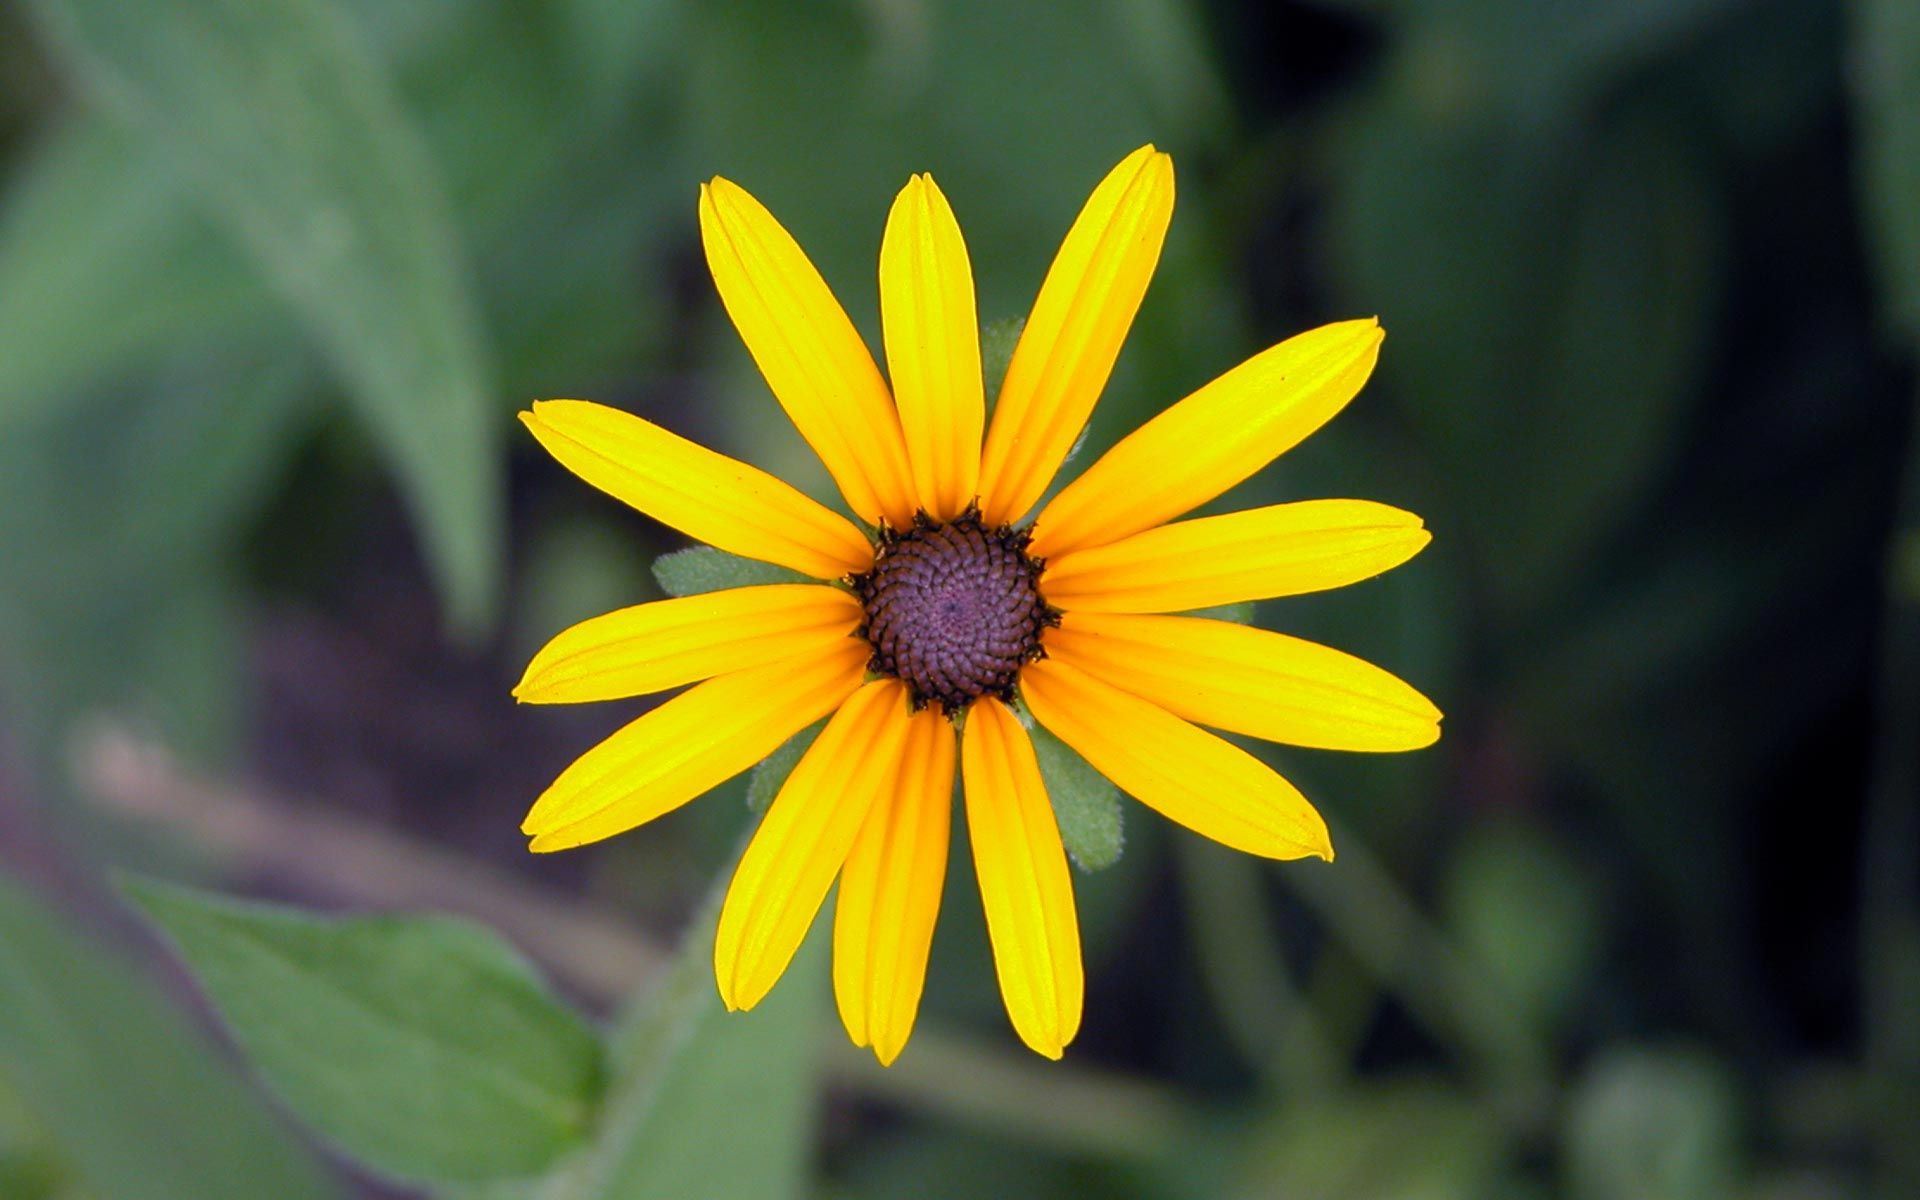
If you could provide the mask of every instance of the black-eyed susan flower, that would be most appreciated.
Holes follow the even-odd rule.
[[[523,825],[538,852],[578,846],[637,827],[754,765],[807,725],[828,718],[764,815],[729,885],[714,946],[719,993],[730,1010],[753,1007],[778,980],[837,879],[833,970],[838,1007],[851,1038],[890,1063],[909,1039],[944,883],[956,770],[1000,987],[1015,1030],[1036,1052],[1058,1058],[1081,1022],[1083,975],[1070,871],[1026,724],[1029,714],[1128,794],[1205,837],[1266,858],[1333,857],[1322,817],[1280,774],[1203,726],[1289,744],[1370,752],[1415,749],[1437,739],[1440,712],[1414,689],[1381,669],[1320,644],[1180,612],[1343,586],[1403,563],[1430,540],[1417,516],[1374,502],[1326,499],[1176,521],[1268,464],[1340,410],[1368,379],[1384,335],[1371,318],[1328,325],[1278,344],[1221,376],[1133,432],[1026,520],[1053,480],[1101,394],[1156,264],[1175,199],[1171,159],[1144,146],[1102,180],[1068,233],[1034,302],[988,422],[969,256],[953,212],[929,176],[911,178],[890,211],[878,264],[886,376],[798,244],[746,191],[719,177],[702,189],[699,210],[705,253],[723,304],[777,399],[829,470],[858,525],[769,475],[618,410],[569,399],[538,403],[521,419],[566,468],[645,513],[717,548],[790,568],[820,582],[744,587],[623,608],[566,630],[537,654],[515,694],[527,702],[568,702],[636,696],[694,684],[583,754],[537,801]]]

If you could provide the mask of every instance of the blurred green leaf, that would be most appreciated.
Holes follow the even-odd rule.
[[[79,1182],[71,1177],[39,1125],[39,1121],[14,1093],[4,1065],[0,1065],[0,1195],[12,1200],[56,1200],[77,1194]]]
[[[1038,724],[1030,724],[1029,732],[1065,848],[1074,862],[1082,871],[1097,871],[1111,866],[1119,860],[1124,848],[1123,810],[1118,789],[1067,745]]]
[[[1178,0],[1123,0],[1111,6],[1123,55],[1132,63],[1164,128],[1186,132],[1191,140],[1218,141],[1232,131],[1233,105],[1223,73],[1209,44],[1203,7]]]
[[[473,632],[491,620],[498,569],[501,505],[496,449],[502,425],[491,413],[489,371],[462,255],[427,155],[382,69],[327,0],[275,0],[238,6],[214,0],[129,7],[100,0],[34,0],[53,46],[89,87],[153,139],[311,326],[349,382],[364,417],[392,459],[422,527],[455,626]]]
[[[1668,467],[1709,345],[1718,293],[1719,253],[1716,213],[1704,175],[1682,146],[1651,122],[1623,124],[1591,158],[1561,254],[1565,272],[1558,305],[1542,333],[1540,391],[1549,406],[1526,430],[1526,452],[1510,463],[1509,492],[1527,500],[1506,506],[1502,523],[1545,576],[1569,576],[1622,515]]]
[[[165,572],[149,576],[142,592],[77,592],[27,603],[0,602],[0,675],[19,711],[11,725],[50,800],[69,795],[68,760],[76,722],[108,712],[134,720],[192,763],[217,764],[228,760],[244,725],[242,668],[249,625],[241,592],[224,565],[203,557],[169,562]],[[103,829],[103,813],[83,807],[50,805],[49,817],[70,831]]]
[[[1475,825],[1449,861],[1441,892],[1447,920],[1464,951],[1471,953],[1495,976],[1496,982],[1544,1028],[1582,992],[1598,964],[1601,941],[1600,913],[1593,880],[1558,844],[1543,832],[1513,821],[1502,825]]]
[[[128,885],[128,892],[172,940],[268,1085],[298,1114],[361,1161],[398,1177],[434,1180],[485,1179],[533,1174],[583,1139],[599,1101],[601,1060],[597,1040],[572,1012],[551,997],[525,963],[487,931],[457,921],[422,917],[327,919],[146,881]]]
[[[713,983],[712,936],[728,874],[723,872],[701,914],[692,922],[670,973],[637,1000],[616,1031],[612,1053],[615,1075],[592,1147],[560,1170],[542,1195],[549,1200],[676,1200],[691,1196],[744,1197],[769,1200],[805,1196],[817,1103],[816,1038],[828,1019],[828,919],[816,920],[814,929],[773,993],[749,1014],[725,1013]]]
[[[1876,250],[1875,263],[1892,320],[1911,338],[1920,337],[1920,202],[1920,62],[1920,7],[1905,0],[1855,0],[1851,3],[1854,101],[1860,149],[1862,205]]]
[[[181,351],[163,360],[137,381],[109,383],[68,396],[67,412],[49,413],[0,439],[0,550],[12,562],[33,564],[31,570],[10,574],[0,598],[34,598],[64,605],[83,593],[116,589],[126,579],[164,570],[171,560],[202,555],[231,538],[244,524],[290,453],[289,443],[310,411],[298,360],[271,342]]]
[[[1424,94],[1437,103],[1475,103],[1496,107],[1518,122],[1546,122],[1561,117],[1630,70],[1699,32],[1718,12],[1734,6],[1736,0],[1613,0],[1599,5],[1580,0],[1404,0],[1400,6],[1410,19],[1402,36],[1412,54]]]
[[[597,80],[559,65],[566,43],[589,32],[570,25],[569,7],[512,4],[442,5],[450,17],[403,60],[402,86],[442,174],[448,199],[468,240],[496,353],[500,394],[516,397],[592,395],[611,378],[646,361],[666,303],[656,260],[693,217],[694,172],[683,163],[660,78],[670,54],[627,56],[603,39],[597,50],[622,56],[624,100],[599,91]],[[645,24],[649,3],[603,6],[609,20]],[[386,6],[358,1],[369,22],[382,21]]]
[[[239,334],[284,322],[261,302],[264,293],[249,267],[189,204],[170,174],[164,155],[102,119],[78,117],[53,125],[11,170],[0,222],[0,423],[11,440],[20,426],[53,411],[67,411],[75,392],[115,374],[137,355],[172,352],[182,339],[200,340],[210,327]]]
[[[1571,1190],[1574,1200],[1714,1200],[1734,1194],[1739,1154],[1737,1143],[1737,1093],[1721,1065],[1697,1052],[1627,1047],[1604,1053],[1589,1066],[1570,1098],[1564,1133]]]
[[[678,597],[740,587],[778,583],[817,582],[791,569],[735,555],[709,547],[699,546],[658,556],[653,562],[653,573],[662,590],[670,596]]]
[[[1511,616],[1551,599],[1582,570],[1650,483],[1668,468],[1718,306],[1719,216],[1696,160],[1676,135],[1648,117],[1618,117],[1585,155],[1575,143],[1466,122],[1448,122],[1388,104],[1359,124],[1347,144],[1334,206],[1335,234],[1359,308],[1380,308],[1391,338],[1381,362],[1439,462],[1500,604]]]
[[[1814,136],[1818,123],[1830,118],[1843,67],[1843,6],[1804,3],[1799,0],[1745,0],[1701,40],[1701,44],[1666,68],[1685,91],[1686,102],[1701,107],[1723,138],[1741,154],[1756,159],[1779,153],[1799,139]]]
[[[212,1047],[141,978],[120,961],[103,953],[10,882],[0,878],[0,1075],[38,1119],[75,1180],[92,1196],[163,1200],[255,1200],[263,1195],[290,1200],[318,1200],[335,1194],[314,1162],[265,1113],[260,1104],[215,1055]]]
[[[792,736],[752,770],[746,790],[746,802],[751,812],[763,812],[772,802],[792,771],[826,723],[822,720],[811,725]]]
[[[616,103],[632,93],[636,81],[657,61],[668,56],[666,34],[675,15],[675,6],[668,0],[567,0],[559,6],[571,57],[602,103]]]
[[[264,336],[256,345],[178,351],[135,380],[72,393],[65,411],[47,411],[0,438],[0,560],[17,565],[0,584],[0,667],[17,697],[31,750],[46,764],[65,751],[66,721],[90,709],[131,704],[185,750],[202,759],[219,757],[237,726],[239,642],[246,628],[223,556],[246,527],[310,411],[300,359],[276,338]]]

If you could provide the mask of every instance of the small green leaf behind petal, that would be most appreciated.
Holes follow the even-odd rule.
[[[746,800],[750,811],[757,813],[764,812],[782,787],[802,756],[811,745],[825,724],[824,719],[808,726],[792,736],[752,770],[747,787]]]
[[[1018,343],[1025,324],[1025,317],[1011,317],[990,322],[983,326],[981,334],[981,349],[984,391],[990,415],[997,398],[1013,353]]]
[[[598,1040],[577,1015],[554,998],[514,952],[482,928],[438,917],[362,917],[329,920],[151,881],[133,881],[126,892],[169,937],[267,1085],[299,1116],[358,1160],[395,1177],[440,1182],[500,1179],[537,1173],[584,1140],[601,1098],[602,1059]]]
[[[1102,870],[1119,862],[1124,846],[1123,817],[1118,789],[1065,743],[1035,723],[1029,728],[1038,763],[1054,810],[1065,849],[1077,867],[1086,872]]]
[[[1255,617],[1255,605],[1251,602],[1244,601],[1190,611],[1182,615],[1198,618],[1212,619],[1240,625],[1252,625]]]
[[[749,586],[788,583],[817,582],[804,575],[787,568],[732,554],[704,545],[660,555],[653,561],[652,572],[661,589],[670,596],[679,597]]]

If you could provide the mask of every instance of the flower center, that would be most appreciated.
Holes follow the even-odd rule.
[[[873,569],[851,580],[867,614],[862,631],[873,647],[870,670],[899,678],[909,686],[916,708],[937,700],[951,716],[985,693],[1010,700],[1019,668],[1041,656],[1040,630],[1058,622],[1058,614],[1044,603],[1035,584],[1043,564],[1024,553],[1030,533],[985,526],[974,508],[955,520],[939,525],[921,514],[904,534],[883,529]]]

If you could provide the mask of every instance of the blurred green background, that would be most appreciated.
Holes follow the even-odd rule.
[[[1898,1200],[1920,1195],[1920,473],[1913,364],[1920,323],[1920,7],[1909,0],[1443,0],[686,3],[679,0],[25,0],[0,12],[0,1197],[1181,1197]],[[961,842],[918,1033],[891,1072],[844,1045],[814,956],[754,1015],[717,1021],[703,951],[670,957],[749,817],[738,785],[612,844],[535,861],[516,830],[531,797],[577,753],[639,709],[516,710],[507,693],[531,649],[571,620],[659,595],[647,562],[683,542],[567,477],[511,421],[530,398],[579,395],[628,408],[824,493],[825,475],[778,412],[716,304],[697,248],[696,183],[720,172],[750,188],[792,229],[877,348],[875,262],[887,204],[911,171],[934,172],[967,230],[984,321],[1022,315],[1078,204],[1110,164],[1149,139],[1175,155],[1180,196],[1164,259],[1080,459],[1255,350],[1324,320],[1378,313],[1389,333],[1379,375],[1344,417],[1222,504],[1330,494],[1378,499],[1422,513],[1437,539],[1410,567],[1345,591],[1261,605],[1261,624],[1325,640],[1402,673],[1449,712],[1437,749],[1391,759],[1272,751],[1336,826],[1335,866],[1240,859],[1129,807],[1119,864],[1077,877],[1090,973],[1086,1028],[1059,1067],[1024,1054],[1004,1023]],[[127,902],[121,871],[324,911],[453,912],[494,930],[409,919],[335,926],[139,884],[134,892],[193,967],[197,987]]]

